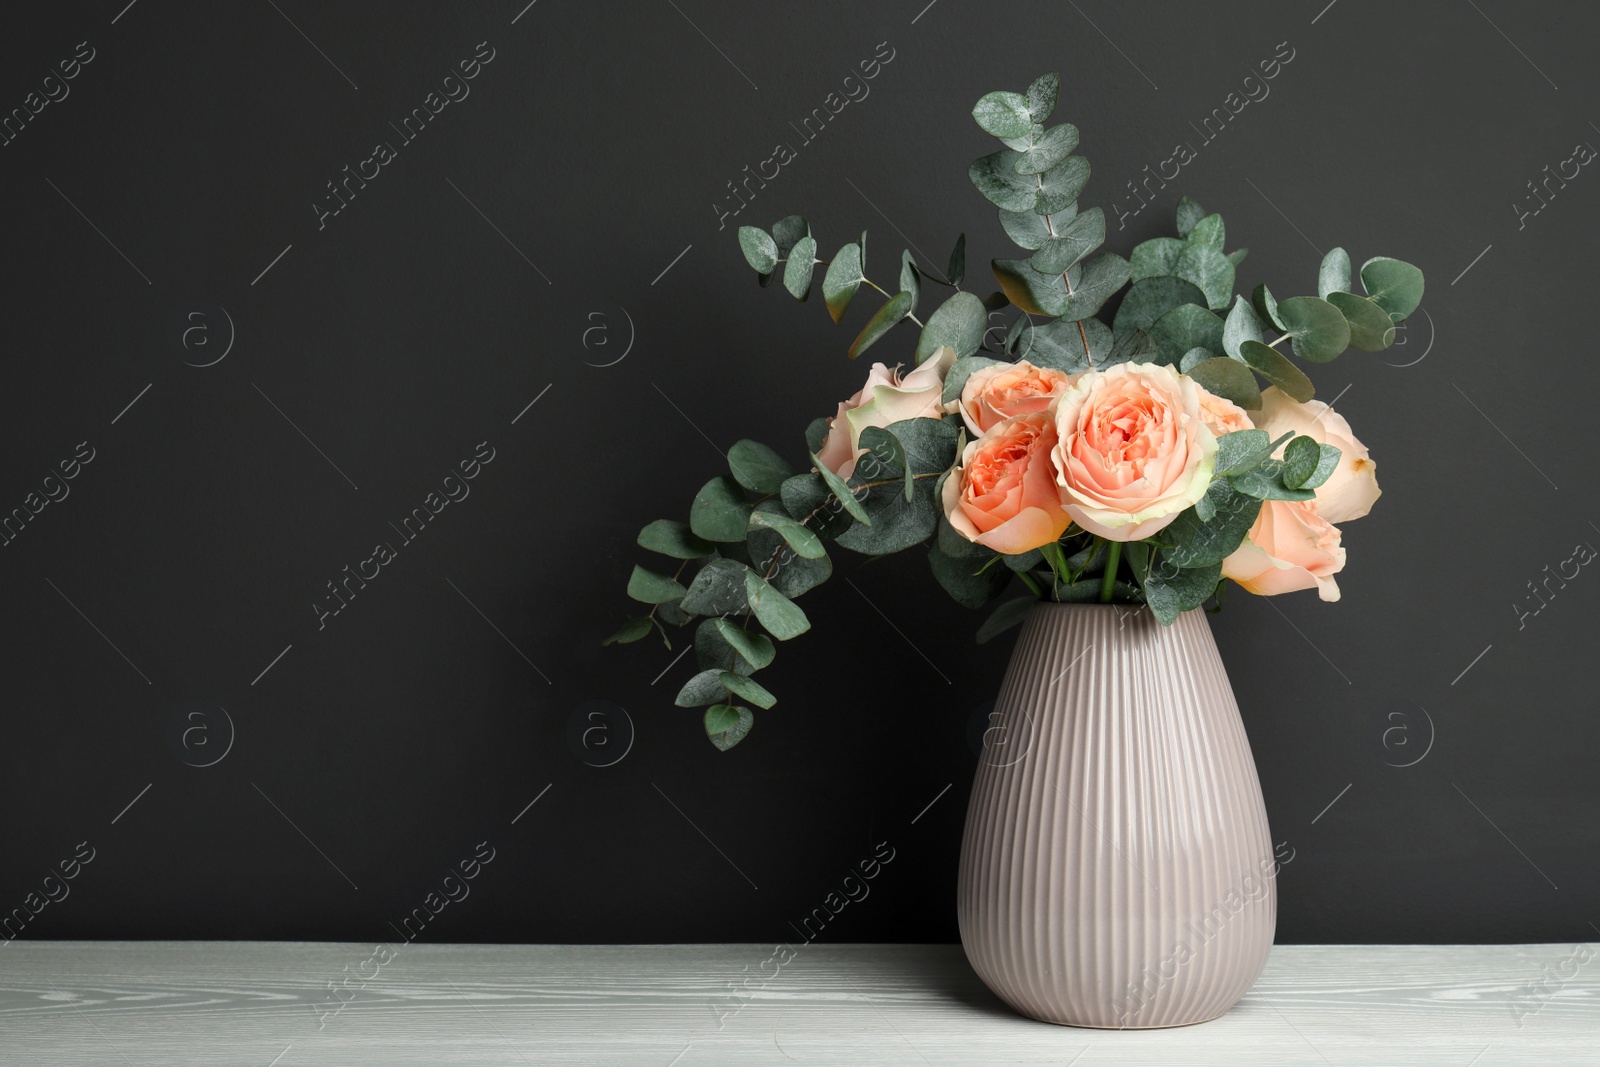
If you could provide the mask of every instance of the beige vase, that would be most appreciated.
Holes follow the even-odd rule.
[[[1136,606],[1041,604],[1025,620],[998,696],[971,793],[960,861],[957,913],[966,956],[985,983],[1018,1012],[1042,1021],[1087,1027],[1148,1028],[1195,1024],[1221,1016],[1244,995],[1264,967],[1276,927],[1275,863],[1259,780],[1233,693],[1204,613],[1191,610],[1167,627]]]

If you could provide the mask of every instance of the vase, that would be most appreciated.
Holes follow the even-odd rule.
[[[1040,603],[1025,620],[991,716],[970,798],[960,860],[957,915],[965,954],[983,982],[1014,1009],[1034,1019],[1075,1026],[1125,1029],[1179,1026],[1211,1020],[1227,1012],[1260,976],[1273,940],[1276,915],[1275,862],[1259,780],[1237,705],[1207,620],[1198,609],[1165,626],[1139,606]]]

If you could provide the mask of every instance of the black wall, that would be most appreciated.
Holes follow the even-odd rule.
[[[1428,271],[1427,300],[1389,354],[1349,354],[1317,377],[1375,453],[1385,496],[1369,518],[1347,529],[1343,602],[1234,596],[1215,624],[1255,749],[1276,839],[1296,850],[1281,877],[1280,942],[1587,940],[1600,919],[1593,665],[1600,580],[1583,569],[1534,614],[1529,588],[1600,536],[1594,488],[1594,284],[1600,177],[1581,167],[1535,216],[1528,185],[1600,138],[1592,47],[1600,16],[1579,5],[1420,3],[811,3],[238,3],[103,0],[9,11],[0,20],[0,111],[62,88],[0,151],[4,203],[0,511],[56,494],[0,551],[4,701],[0,913],[26,905],[64,859],[77,875],[23,929],[23,937],[383,939],[465,859],[492,857],[422,935],[436,941],[776,940],[876,851],[895,857],[825,933],[832,940],[954,940],[954,869],[974,755],[971,726],[997,688],[1009,647],[972,644],[977,621],[935,587],[918,552],[868,565],[851,556],[805,605],[815,624],[766,675],[781,700],[740,748],[719,755],[671,698],[693,667],[653,641],[602,650],[598,642],[632,611],[623,591],[641,524],[686,509],[731,442],[751,435],[801,453],[801,429],[861,384],[844,350],[867,310],[834,328],[821,309],[754,286],[733,229],[803,212],[829,251],[866,228],[876,275],[910,242],[937,265],[964,230],[975,277],[1010,246],[964,169],[992,143],[966,116],[979,94],[1061,71],[1061,118],[1079,125],[1118,252],[1168,229],[1180,192],[1227,216],[1231,245],[1251,248],[1239,282],[1309,291],[1322,248],[1399,256]],[[892,58],[812,143],[791,128],[875,53]],[[1152,207],[1131,215],[1125,186],[1181,142],[1197,155]],[[488,461],[412,543],[391,528],[478,452]],[[1213,141],[1195,128],[1265,59],[1293,56]],[[745,211],[727,218],[727,185],[782,143],[796,156]],[[408,143],[395,126],[477,52],[476,77]],[[312,607],[384,540],[397,556],[335,616]],[[336,215],[327,187],[381,143],[395,153]],[[60,61],[92,53],[69,82],[44,82]],[[871,353],[910,361],[909,333]]]

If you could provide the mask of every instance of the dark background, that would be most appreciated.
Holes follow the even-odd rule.
[[[749,435],[800,453],[803,426],[857,388],[866,370],[843,355],[871,302],[834,328],[823,309],[753,285],[733,229],[803,212],[828,252],[868,228],[868,273],[881,280],[908,243],[937,266],[965,230],[974,285],[1010,245],[964,168],[993,144],[967,117],[977,96],[1061,71],[1060,119],[1078,124],[1117,252],[1169,229],[1180,191],[1227,216],[1230,247],[1249,246],[1239,285],[1311,292],[1321,248],[1407,258],[1429,274],[1426,302],[1388,354],[1351,353],[1316,376],[1376,456],[1385,497],[1347,536],[1343,602],[1235,595],[1215,624],[1259,764],[1274,836],[1296,850],[1281,877],[1280,942],[1587,940],[1600,919],[1593,666],[1600,579],[1581,574],[1534,616],[1528,586],[1600,536],[1595,505],[1593,286],[1600,179],[1584,170],[1533,216],[1528,184],[1600,136],[1592,47],[1600,16],[1576,4],[1304,2],[744,4],[707,0],[618,3],[200,3],[111,1],[10,10],[0,22],[0,109],[16,108],[84,40],[95,57],[0,153],[5,216],[0,512],[18,506],[85,440],[96,458],[0,552],[5,709],[0,808],[0,912],[10,912],[84,841],[95,857],[23,937],[381,939],[483,841],[495,857],[423,936],[434,941],[777,940],[884,841],[896,858],[824,935],[830,940],[955,940],[954,873],[974,753],[971,727],[997,689],[1010,641],[975,647],[977,617],[948,601],[916,552],[870,564],[842,552],[835,578],[804,601],[814,624],[763,677],[781,699],[739,748],[720,755],[671,696],[694,667],[653,640],[603,651],[598,642],[633,611],[623,592],[639,526],[686,509],[731,442]],[[496,458],[412,545],[322,629],[312,605],[484,440]],[[495,57],[411,145],[391,128],[486,40]],[[883,42],[894,57],[812,144],[790,130]],[[1157,203],[1115,230],[1117,196],[1184,140],[1198,155]],[[1193,128],[1283,42],[1294,57],[1212,144]],[[382,139],[398,156],[321,230],[314,204]],[[798,157],[723,229],[713,206],[782,140]],[[880,343],[873,358],[911,361],[910,332]]]

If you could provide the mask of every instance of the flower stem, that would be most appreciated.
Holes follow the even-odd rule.
[[[1122,543],[1118,541],[1109,541],[1107,547],[1107,560],[1099,598],[1101,603],[1111,603],[1114,589],[1114,583],[1122,548]]]
[[[1015,575],[1026,585],[1036,598],[1043,599],[1043,593],[1042,589],[1032,577],[1026,571],[1017,571]]]

